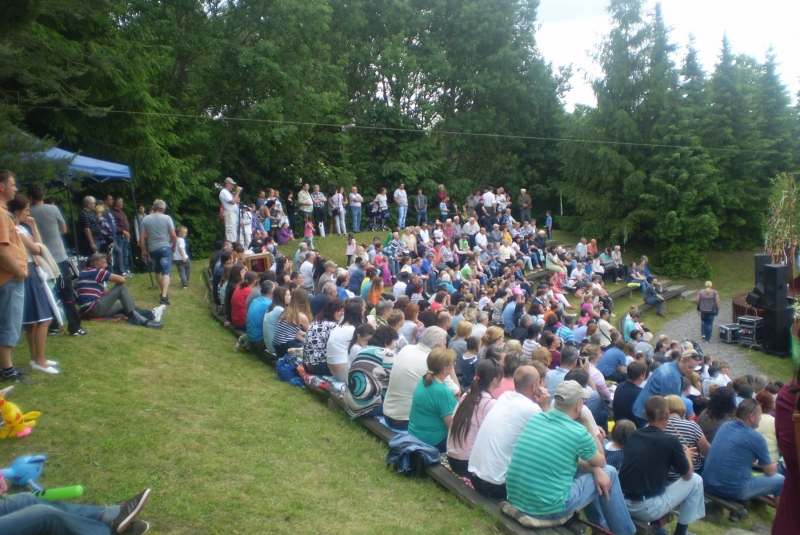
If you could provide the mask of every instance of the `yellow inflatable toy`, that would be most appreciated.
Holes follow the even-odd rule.
[[[5,426],[0,429],[0,439],[4,439],[8,437],[22,437],[31,433],[32,429],[36,424],[35,419],[39,417],[42,413],[34,411],[23,414],[17,405],[6,400],[5,398],[14,387],[10,387],[0,391],[0,415]]]

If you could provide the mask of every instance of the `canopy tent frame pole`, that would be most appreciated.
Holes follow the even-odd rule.
[[[138,222],[137,218],[138,210],[138,205],[136,200],[134,186],[133,187],[134,175],[132,171],[129,182],[132,199],[132,203],[134,208],[133,223],[138,230]],[[146,264],[149,276],[150,277],[151,289],[156,288],[156,285],[154,284],[151,264],[149,259],[145,260],[142,257],[142,261]],[[140,235],[142,229],[139,229],[138,232],[134,232],[134,235]],[[141,245],[138,241],[136,245]],[[133,252],[133,249],[130,250]]]
[[[77,257],[79,256],[78,243],[78,238],[75,219],[73,213],[72,200],[72,196],[69,177],[65,177],[65,181],[67,189],[68,195],[67,203],[69,207],[69,214],[72,228],[73,232],[73,245],[75,256]]]

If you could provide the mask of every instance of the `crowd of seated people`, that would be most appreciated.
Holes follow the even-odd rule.
[[[256,280],[242,271],[233,245],[219,253],[220,304],[238,322],[240,301],[258,308],[243,311],[249,338],[251,329],[255,340],[279,359],[293,349],[305,371],[343,384],[344,405],[352,417],[380,417],[388,427],[447,457],[449,468],[486,496],[507,501],[522,514],[545,521],[564,518],[580,508],[592,522],[615,533],[634,533],[632,519],[651,522],[673,509],[679,510],[678,535],[704,515],[702,490],[734,500],[760,495],[779,496],[786,467],[777,463],[779,435],[769,415],[782,385],[761,377],[731,377],[730,365],[699,354],[692,343],[652,336],[635,306],[621,319],[622,333],[610,323],[613,303],[604,282],[627,278],[638,283],[649,299],[659,297],[658,279],[649,272],[646,257],[626,267],[616,246],[598,256],[596,244],[582,239],[572,254],[569,247],[523,249],[519,244],[541,239],[537,231],[505,239],[503,226],[474,229],[469,218],[461,230],[475,230],[474,236],[452,237],[453,222],[405,228],[385,244],[379,240],[353,248],[350,266],[340,267],[301,245],[294,260],[275,251],[275,263]],[[524,279],[525,271],[545,264],[551,269],[533,284]],[[743,477],[744,459],[750,459],[765,475]],[[581,292],[579,312],[566,297],[571,291]],[[258,290],[258,297],[241,296],[249,288]],[[729,473],[744,479],[734,485]],[[524,226],[510,225],[514,232],[523,232]]]

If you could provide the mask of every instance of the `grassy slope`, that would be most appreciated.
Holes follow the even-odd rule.
[[[32,436],[0,442],[3,466],[20,455],[44,453],[50,457],[41,483],[48,487],[82,484],[86,488],[83,503],[112,503],[130,496],[149,485],[155,493],[143,516],[154,523],[154,533],[229,534],[336,532],[342,533],[409,532],[491,532],[491,518],[468,508],[431,481],[411,481],[385,468],[386,447],[341,413],[331,412],[320,398],[305,390],[277,381],[272,370],[248,354],[234,353],[232,336],[209,316],[198,268],[188,291],[174,291],[162,332],[131,327],[123,323],[87,322],[88,338],[49,337],[47,356],[61,360],[63,373],[55,378],[34,372],[35,387],[18,387],[12,398],[25,411],[42,411]],[[154,307],[157,294],[145,276],[139,275],[130,283],[139,306]],[[27,348],[23,342],[14,353],[17,364],[27,362]]]
[[[333,532],[372,533],[379,532],[482,533],[495,532],[490,517],[468,508],[430,480],[412,481],[388,471],[383,463],[387,448],[342,414],[330,411],[314,393],[276,381],[273,370],[249,355],[232,352],[233,337],[210,317],[199,273],[203,262],[197,262],[190,290],[173,292],[163,332],[134,328],[123,324],[87,322],[88,338],[49,337],[47,356],[62,360],[63,373],[55,378],[36,373],[37,386],[18,388],[12,398],[25,411],[39,410],[43,413],[32,436],[2,441],[4,465],[20,455],[46,453],[50,457],[41,483],[51,487],[82,483],[86,488],[83,503],[112,503],[151,485],[156,492],[143,517],[153,521],[155,533],[229,534]],[[715,254],[716,284],[726,295],[747,288],[751,279],[749,254]],[[140,307],[155,306],[157,293],[149,288],[148,278],[139,274],[129,283]],[[344,239],[335,236],[316,243],[326,257],[344,262]],[[718,515],[692,527],[698,535],[714,535],[728,528]],[[692,308],[692,304],[670,302],[668,317]],[[24,342],[15,350],[15,362],[26,363],[28,350]],[[646,321],[658,332],[657,315],[649,314]],[[742,528],[772,515],[755,514]],[[360,243],[372,235],[360,234]],[[294,243],[285,249],[293,255]]]

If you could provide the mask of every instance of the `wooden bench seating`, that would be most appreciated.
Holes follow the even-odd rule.
[[[452,492],[469,506],[473,508],[482,508],[496,520],[500,531],[509,535],[576,535],[584,533],[577,521],[573,520],[563,526],[548,528],[533,529],[524,527],[512,518],[502,513],[499,503],[482,495],[462,482],[460,478],[440,463],[426,467],[426,474],[448,490]],[[386,444],[396,433],[384,425],[382,425],[376,418],[359,418],[354,420]],[[344,412],[344,402],[340,395],[326,391],[310,389],[328,400],[328,404]],[[266,364],[274,365],[277,360],[276,356],[262,350],[255,355]],[[210,305],[212,316],[221,323],[225,323],[226,319],[216,308],[212,301]],[[211,283],[211,273],[207,268],[204,272],[209,288]],[[229,326],[229,330],[238,336],[245,334]]]
[[[685,286],[671,286],[664,291],[663,296],[667,301],[675,297],[679,297],[681,293],[685,290]],[[649,309],[657,307],[655,305],[642,302],[641,304],[637,305],[639,311],[643,312]]]

